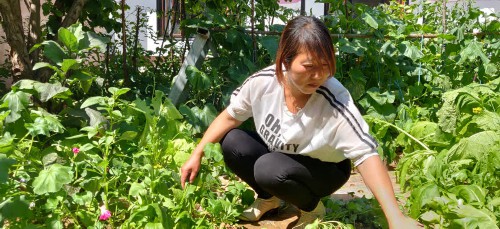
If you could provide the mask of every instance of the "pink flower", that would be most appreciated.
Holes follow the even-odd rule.
[[[75,147],[71,149],[73,150],[71,151],[75,154],[73,155],[77,155],[80,151],[80,149],[76,147]]]
[[[99,216],[99,220],[103,221],[108,220],[111,216],[111,212],[108,210],[107,210],[105,205],[103,205],[100,207],[101,215]]]

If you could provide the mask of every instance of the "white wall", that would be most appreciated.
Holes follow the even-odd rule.
[[[477,7],[486,12],[500,12],[500,0],[475,0],[475,2],[474,6]],[[451,6],[458,3],[462,3],[465,1],[463,0],[447,0],[447,6]],[[423,0],[411,0],[409,4],[419,4],[417,3]],[[434,2],[439,1],[443,1],[441,0],[424,0],[427,1]]]
[[[131,8],[126,12],[126,20],[128,25],[133,25],[129,22],[136,22],[137,6],[143,7],[141,12],[146,12],[147,18],[147,26],[151,27],[152,31],[158,31],[157,24],[156,5],[156,1],[152,0],[126,0],[126,4]],[[159,47],[161,46],[161,40],[157,40],[155,43],[155,38],[153,37],[156,32],[154,32],[151,35],[146,28],[140,29],[139,37],[140,45],[144,48],[151,51],[155,51]],[[134,31],[135,28],[129,27],[129,31]],[[166,41],[164,45],[169,44]]]
[[[319,17],[323,15],[324,13],[324,3],[316,3],[315,0],[306,0],[305,3],[305,11],[306,15],[310,15],[311,11],[313,16]],[[277,3],[281,6],[292,9],[296,10],[300,13],[301,5],[301,0],[295,0],[289,1],[285,0],[281,0]]]

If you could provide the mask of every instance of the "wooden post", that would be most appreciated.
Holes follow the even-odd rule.
[[[306,15],[305,10],[305,0],[301,0],[301,6],[300,15]]]
[[[254,64],[256,61],[256,49],[257,47],[255,35],[255,15],[254,17],[255,11],[255,0],[252,0],[251,5],[251,28],[252,46],[252,60]]]
[[[130,86],[130,80],[127,67],[127,52],[126,27],[125,12],[126,14],[125,7],[125,0],[121,0],[121,11],[122,35],[122,67],[124,83],[122,84],[126,87]]]
[[[443,29],[442,33],[445,34],[447,29],[446,22],[446,12],[447,8],[446,4],[446,0],[442,0],[443,7],[442,14],[442,21]]]

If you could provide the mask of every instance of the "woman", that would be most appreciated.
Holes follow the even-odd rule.
[[[268,211],[279,207],[280,199],[299,207],[301,214],[295,226],[301,229],[316,219],[322,219],[325,214],[325,209],[320,199],[334,192],[347,182],[350,175],[352,159],[365,181],[381,205],[391,228],[412,227],[422,226],[412,219],[407,217],[399,210],[388,174],[376,151],[377,143],[368,133],[368,126],[355,106],[349,93],[333,76],[335,72],[335,51],[328,29],[321,21],[313,17],[299,16],[288,23],[281,36],[275,65],[266,68],[249,77],[232,95],[230,105],[213,121],[189,159],[181,168],[181,181],[183,188],[186,181],[192,182],[196,176],[199,169],[204,147],[207,142],[221,142],[225,163],[231,170],[254,189],[258,197],[254,203],[242,213],[240,218],[247,221],[257,221]],[[249,117],[254,117],[256,132],[244,131],[236,128]]]

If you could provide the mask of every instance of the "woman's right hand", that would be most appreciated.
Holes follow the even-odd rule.
[[[185,186],[185,182],[187,181],[192,184],[200,168],[203,155],[203,149],[206,144],[210,142],[213,143],[219,142],[227,132],[234,128],[238,127],[243,122],[234,118],[225,110],[221,112],[211,124],[205,133],[203,137],[194,150],[189,160],[185,162],[181,169],[181,185],[183,189]]]
[[[186,180],[190,182],[188,183],[192,183],[196,177],[201,165],[201,157],[199,157],[194,154],[182,165],[181,170],[181,185],[184,190]]]

